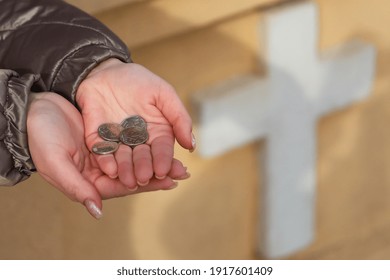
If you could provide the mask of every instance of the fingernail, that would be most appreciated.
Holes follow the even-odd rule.
[[[131,187],[127,188],[130,190],[128,191],[134,192],[138,189],[138,185],[134,186],[136,187]]]
[[[137,180],[137,184],[142,187],[148,185],[149,184],[149,180],[147,181],[143,183],[142,183],[138,181]]]
[[[165,189],[167,191],[172,190],[176,188],[178,188],[176,187],[180,184],[179,183],[175,181],[172,183],[174,184],[169,187]]]
[[[115,179],[119,176],[117,174],[113,176],[109,175],[108,175],[111,179]]]
[[[195,151],[194,150],[196,149],[196,141],[195,137],[193,133],[191,133],[192,139],[192,148],[189,150],[191,153]]]
[[[167,190],[171,190],[176,188],[177,186],[178,188],[178,182],[174,181],[173,185],[171,185],[171,186],[167,188]]]
[[[160,176],[155,175],[155,178],[159,180],[162,180],[166,178],[166,175]]]
[[[185,172],[187,173],[182,176],[174,179],[179,180],[183,180],[187,179],[191,177],[191,174],[189,172]]]
[[[85,200],[84,204],[88,211],[94,218],[99,219],[103,216],[102,210],[96,205],[96,203],[89,199],[88,199],[86,200]]]

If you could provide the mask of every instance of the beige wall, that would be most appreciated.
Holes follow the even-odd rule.
[[[151,193],[104,202],[105,217],[98,222],[89,217],[82,206],[73,203],[40,179],[38,175],[14,188],[0,188],[0,259],[42,258],[114,259],[246,259],[255,257],[257,196],[257,186],[262,176],[256,172],[256,151],[264,145],[260,142],[240,148],[221,156],[207,160],[178,148],[175,155],[184,161],[192,174],[192,178],[179,184],[178,188],[172,191]],[[390,38],[388,13],[390,4],[387,0],[318,0],[320,11],[320,34],[319,51],[358,37],[375,44],[379,52],[377,74],[372,96],[368,100],[323,118],[318,126],[318,219],[316,241],[307,249],[290,258],[389,258],[390,214],[389,198],[390,136],[386,120],[390,120]],[[134,60],[146,66],[172,83],[194,117],[190,101],[191,95],[198,90],[241,73],[257,72],[260,76],[265,70],[259,61],[263,55],[257,35],[257,24],[262,15],[277,2],[293,2],[282,1],[212,1],[145,0],[127,4],[119,9],[102,7],[103,11],[95,15],[122,37],[131,48]],[[101,11],[97,5],[90,9],[87,1],[82,6],[92,12]],[[220,9],[206,7],[206,2],[216,4]],[[197,11],[194,18],[188,11]]]
[[[316,242],[306,251],[296,255],[297,258],[325,258],[390,259],[389,239],[390,233],[390,172],[390,134],[387,125],[390,115],[390,34],[388,30],[390,5],[388,1],[343,0],[339,1],[320,0],[321,16],[321,48],[326,48],[356,37],[363,38],[375,44],[378,50],[377,73],[372,96],[370,100],[324,118],[319,127],[319,142],[318,151],[319,163],[318,172],[319,176],[318,211],[318,233]]]

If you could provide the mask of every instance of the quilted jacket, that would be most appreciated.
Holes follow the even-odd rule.
[[[51,91],[60,94],[75,104],[75,94],[80,83],[97,64],[109,58],[114,57],[126,62],[130,62],[130,55],[124,43],[103,24],[89,15],[62,1],[56,0],[0,0],[0,185],[13,185],[29,177],[35,168],[28,149],[26,121],[28,95],[32,92]]]

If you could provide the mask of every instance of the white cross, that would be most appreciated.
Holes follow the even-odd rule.
[[[311,243],[314,237],[315,220],[316,172],[316,125],[321,116],[361,100],[369,95],[375,71],[375,50],[371,45],[356,41],[329,51],[321,56],[317,55],[318,18],[316,5],[311,2],[305,2],[267,12],[260,26],[265,31],[266,59],[268,69],[266,78],[261,78],[254,75],[235,78],[196,93],[194,97],[198,113],[198,122],[199,153],[204,156],[212,156],[224,153],[234,148],[262,138],[267,139],[265,152],[259,152],[261,173],[265,176],[259,220],[262,231],[259,238],[259,248],[267,258],[281,258]]]

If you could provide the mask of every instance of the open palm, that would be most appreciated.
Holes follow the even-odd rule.
[[[35,94],[29,107],[27,123],[29,147],[35,166],[42,177],[73,200],[88,205],[87,201],[92,202],[100,209],[102,208],[102,199],[117,197],[135,193],[169,188],[175,184],[172,178],[183,178],[186,174],[186,170],[180,162],[174,159],[172,167],[165,179],[161,180],[153,179],[148,185],[141,189],[137,189],[133,186],[124,185],[120,180],[111,178],[102,172],[94,157],[87,148],[85,144],[83,121],[79,112],[72,104],[57,94],[51,93]],[[96,218],[96,213],[88,209]]]
[[[100,124],[113,122],[119,123],[126,118],[133,115],[139,115],[146,120],[149,137],[148,142],[133,149],[124,145],[120,145],[119,152],[109,155],[95,155],[96,161],[103,172],[112,178],[118,177],[121,182],[126,185],[136,184],[140,186],[147,185],[153,178],[164,179],[172,169],[175,139],[185,148],[191,150],[195,147],[191,131],[192,127],[191,119],[173,88],[162,79],[138,64],[130,63],[123,63],[115,59],[110,59],[97,67],[81,84],[77,92],[76,101],[81,109],[85,127],[85,134],[87,146],[90,150],[95,143],[102,140],[96,132]]]

